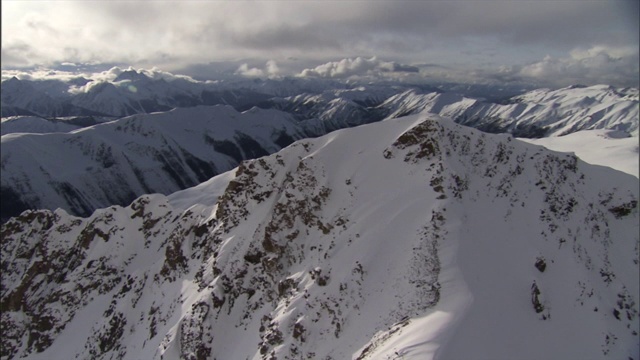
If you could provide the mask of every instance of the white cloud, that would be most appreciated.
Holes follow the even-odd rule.
[[[161,70],[156,67],[151,68],[153,69],[140,69],[137,71],[148,77],[154,79],[163,79],[166,81],[172,81],[178,79],[186,80],[192,82],[198,82],[190,77],[185,75],[181,75],[175,74]]]
[[[263,63],[257,61],[227,62],[223,64],[225,69],[209,80],[238,76],[277,79],[285,76],[312,77],[339,79],[406,81],[413,84],[448,82],[475,84],[506,84],[528,86],[560,87],[576,84],[592,85],[603,84],[624,87],[637,87],[639,82],[638,54],[636,47],[604,46],[600,45],[587,48],[576,48],[562,56],[546,56],[540,60],[524,64],[510,64],[487,66],[468,66],[457,64],[450,64],[446,66],[430,63],[407,65],[392,61],[381,60],[375,56],[370,58],[358,57],[326,62],[316,66],[310,65],[308,61],[300,61],[293,59],[283,62],[271,59]],[[176,79],[199,82],[188,76],[179,75],[152,67],[151,69],[113,66],[107,70],[105,66],[96,67],[90,64],[77,64],[75,71],[72,64],[59,64],[58,68],[50,69],[41,67],[31,70],[2,69],[2,81],[14,76],[26,80],[49,80],[54,79],[67,81],[81,77],[92,81],[85,84],[71,87],[71,92],[85,92],[102,82],[112,82],[125,71],[135,70],[151,78],[172,81]],[[197,77],[203,81],[206,77]]]
[[[241,64],[235,72],[236,76],[237,75],[248,77],[260,77],[275,78],[279,78],[282,73],[276,61],[274,60],[268,60],[265,65],[263,69],[255,67],[251,67],[246,63]]]
[[[275,60],[268,60],[265,66],[266,68],[266,72],[269,76],[269,77],[273,78],[277,77],[281,75],[281,71],[278,65]]]
[[[250,68],[248,64],[244,63],[236,70],[235,74],[247,77],[263,77],[264,75],[264,71],[255,67]]]
[[[368,59],[360,57],[353,58],[346,58],[339,61],[329,62],[320,65],[313,68],[309,68],[302,71],[298,76],[303,77],[347,78],[350,77],[363,77],[368,76],[379,77],[387,74],[386,73],[418,72],[418,68],[393,62],[383,61],[374,56]]]
[[[532,63],[522,67],[517,74],[534,81],[552,84],[558,86],[565,86],[580,83],[589,85],[596,84],[612,84],[620,86],[638,86],[639,76],[638,54],[636,49],[624,47],[617,47],[596,46],[586,49],[575,49],[571,51],[568,57],[560,58],[555,58],[547,55],[540,61]]]
[[[45,80],[53,80],[68,81],[83,76],[77,72],[56,70],[52,69],[42,68],[38,68],[33,70],[28,71],[22,70],[2,70],[2,81],[10,78],[15,77],[21,80],[28,80],[32,81]]]

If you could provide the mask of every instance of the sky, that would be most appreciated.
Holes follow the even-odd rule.
[[[105,70],[114,65],[149,69],[153,68],[201,79],[212,79],[227,75],[270,78],[288,76],[335,78],[370,78],[477,83],[528,83],[552,86],[607,84],[618,86],[639,86],[639,0],[514,0],[336,1],[206,1],[8,1],[2,0],[2,42],[1,57],[3,74],[48,69],[73,72]]]

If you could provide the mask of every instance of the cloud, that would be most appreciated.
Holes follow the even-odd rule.
[[[235,75],[274,78],[291,75],[336,78],[363,77],[434,81],[532,81],[549,83],[602,81],[610,83],[629,83],[637,80],[638,34],[638,1],[532,1],[528,0],[444,1],[380,1],[372,2],[357,1],[341,2],[192,1],[179,3],[149,1],[103,2],[3,2],[2,21],[2,69],[19,69],[54,68],[71,71],[74,64],[110,64],[104,71],[114,66],[159,69],[173,73],[185,73],[201,79],[221,79]],[[415,65],[421,63],[447,65],[429,68]],[[84,72],[100,73],[94,67],[85,67]],[[621,56],[615,49],[631,49]],[[172,76],[156,71],[150,76]],[[596,51],[602,44],[607,44],[606,50]]]
[[[265,69],[261,69],[256,67],[250,67],[248,63],[242,63],[235,72],[236,76],[237,75],[248,77],[260,77],[277,78],[282,74],[279,67],[275,60],[268,60],[265,65]]]
[[[153,79],[163,79],[170,82],[179,79],[195,82],[217,79],[229,79],[236,76],[278,79],[288,76],[327,78],[340,80],[389,81],[398,81],[416,84],[458,83],[475,84],[501,84],[528,87],[562,87],[575,84],[593,85],[598,84],[606,84],[623,87],[638,87],[640,72],[638,54],[634,47],[616,47],[599,45],[588,48],[575,48],[563,56],[554,56],[548,55],[540,59],[523,64],[501,64],[493,66],[463,66],[456,64],[415,63],[411,65],[382,60],[375,56],[370,58],[358,57],[330,61],[314,66],[305,61],[301,62],[297,59],[290,59],[284,63],[270,59],[265,62],[253,61],[214,63],[207,65],[201,70],[197,67],[189,69],[191,75],[198,75],[198,81],[192,77],[162,70],[156,67],[150,69],[116,66],[101,70],[99,65],[85,64],[59,64],[53,68],[39,67],[31,69],[16,70],[2,69],[2,81],[14,76],[27,80],[59,80],[67,82],[81,77],[91,81],[70,88],[71,93],[85,92],[102,82],[112,82],[125,71],[136,71]],[[212,73],[217,74],[211,78],[204,75]],[[297,67],[304,64],[308,66]]]
[[[568,57],[558,58],[547,56],[540,61],[523,66],[516,74],[534,81],[559,86],[563,86],[581,83],[589,85],[596,84],[611,84],[619,86],[638,86],[640,81],[639,72],[639,56],[634,48],[614,48],[603,46],[596,46],[588,49],[573,49]]]
[[[175,74],[161,70],[156,67],[151,68],[153,69],[140,69],[136,71],[143,74],[148,77],[155,80],[162,79],[166,81],[172,81],[180,79],[185,80],[191,82],[198,82],[189,76],[183,75]],[[135,70],[136,69],[130,68],[131,69]]]
[[[14,77],[23,80],[35,81],[48,80],[57,80],[67,82],[83,76],[77,72],[71,71],[66,71],[44,68],[35,68],[37,69],[23,70],[2,70],[2,81]]]
[[[279,67],[275,60],[270,60],[265,64],[267,75],[268,73],[270,77],[277,77],[279,76],[281,72]]]
[[[452,1],[382,1],[371,2],[264,2],[244,1],[236,2],[204,1],[182,2],[177,6],[172,2],[133,1],[119,2],[3,2],[2,23],[2,62],[4,68],[68,62],[73,63],[101,62],[129,64],[140,67],[156,66],[171,70],[197,64],[244,59],[282,61],[290,57],[319,61],[373,54],[402,63],[423,62],[476,62],[491,56],[482,52],[488,45],[495,49],[494,56],[510,59],[529,52],[528,62],[547,53],[560,54],[576,47],[588,48],[597,44],[638,45],[637,1],[562,1],[492,0],[468,2]],[[469,57],[459,56],[465,49],[476,55]],[[29,48],[20,50],[18,46],[27,44]]]
[[[264,71],[255,67],[249,68],[249,66],[247,63],[243,63],[236,71],[235,74],[247,77],[263,77],[264,75]]]
[[[7,45],[3,45],[1,51],[1,62],[5,64],[11,64],[16,67],[25,67],[32,66],[35,64],[28,59],[34,57],[34,49],[30,45],[23,41],[16,41],[12,43]]]
[[[418,68],[414,66],[399,64],[394,62],[382,61],[376,57],[368,58],[357,57],[355,58],[346,58],[339,61],[328,62],[317,66],[313,68],[304,69],[298,76],[303,77],[345,78],[352,77],[374,76],[379,77],[387,74],[383,73],[399,73],[406,72],[415,73],[420,72]]]

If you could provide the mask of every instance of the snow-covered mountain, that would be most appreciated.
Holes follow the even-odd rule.
[[[2,95],[1,99],[2,117],[22,115],[34,115],[48,118],[57,117],[86,115],[119,117],[136,114],[162,111],[166,111],[176,107],[190,107],[202,105],[230,105],[240,111],[248,109],[273,97],[280,96],[285,97],[303,93],[320,93],[328,89],[337,90],[349,88],[347,84],[325,80],[290,79],[274,80],[245,79],[210,81],[194,81],[179,77],[168,79],[161,77],[151,77],[142,70],[130,69],[122,72],[112,80],[93,80],[81,78],[75,78],[68,81],[56,80],[22,80],[14,77],[2,82]]]
[[[25,133],[14,133],[2,136],[1,184],[3,221],[27,209],[55,209],[60,207],[76,215],[89,215],[93,210],[111,205],[126,205],[141,194],[152,193],[167,194],[195,185],[236,166],[243,159],[254,158],[272,153],[304,136],[297,122],[288,114],[275,110],[253,109],[240,113],[228,106],[178,108],[168,112],[138,115],[79,129],[68,133],[29,134]]]
[[[3,118],[2,117],[1,130],[1,134],[4,135],[12,133],[46,133],[65,132],[69,132],[80,128],[81,126],[76,125],[63,122],[54,122],[38,116],[12,116]]]
[[[244,162],[236,169],[170,196],[145,195],[126,207],[112,206],[80,219],[62,211],[28,211],[2,225],[1,284],[2,357],[9,359],[162,359],[525,359],[639,359],[638,338],[639,269],[638,178],[603,167],[590,165],[569,154],[558,153],[502,135],[486,134],[431,115],[421,114],[338,131],[316,139],[299,141],[276,154]]]
[[[533,137],[560,136],[583,130],[591,130],[602,129],[623,131],[630,135],[638,136],[639,112],[639,97],[637,88],[614,88],[610,86],[600,85],[588,87],[578,87],[574,86],[557,90],[543,89],[536,90],[495,103],[469,98],[453,93],[422,93],[410,90],[387,99],[380,107],[389,110],[389,118],[424,112],[429,112],[452,118],[456,122],[486,131],[497,133],[508,132],[520,137]]]
[[[2,118],[1,127],[1,134],[4,135],[14,133],[33,133],[40,134],[62,132],[70,132],[82,128],[113,120],[113,118],[108,118],[89,116],[66,117],[50,118],[45,118],[37,116],[12,116]]]
[[[77,78],[70,81],[29,81],[12,78],[2,83],[3,108],[43,114],[49,112],[48,116],[17,116],[2,119],[2,194],[4,198],[0,217],[3,221],[25,209],[61,207],[77,215],[89,215],[94,209],[115,204],[124,205],[143,193],[159,192],[165,194],[194,185],[236,165],[240,160],[273,152],[296,139],[320,136],[335,130],[422,112],[436,113],[467,125],[491,132],[509,132],[517,136],[557,135],[588,129],[605,129],[638,135],[638,89],[617,89],[601,86],[532,91],[496,104],[451,93],[409,87],[401,84],[361,84],[313,79],[249,80],[199,82],[177,77],[169,80],[147,76],[144,71],[126,70],[110,82]],[[254,106],[267,110],[253,109],[255,122],[260,122],[268,133],[254,132],[258,138],[254,139],[251,131],[241,130],[244,143],[257,142],[263,150],[248,153],[238,150],[238,146],[213,148],[216,155],[210,155],[211,145],[203,143],[204,137],[199,135],[192,141],[186,134],[177,143],[180,149],[165,149],[164,139],[129,131],[126,145],[116,137],[118,125],[101,125],[86,132],[77,130],[112,120],[123,115],[179,108],[164,115],[137,115],[123,121],[145,122],[149,119],[161,118],[174,123],[169,133],[186,133],[179,125],[191,117],[198,118],[192,121],[208,128],[193,130],[195,134],[236,125],[230,113],[215,115],[217,123],[206,121],[205,107],[189,110],[199,104],[228,104],[240,112]],[[277,112],[281,118],[289,117],[285,131],[276,136],[278,146],[263,144],[261,138],[271,138],[272,127],[281,128],[280,120],[267,124]],[[120,154],[113,159],[114,166],[95,157],[112,147]],[[152,151],[131,150],[139,143],[154,143]],[[174,165],[167,165],[159,154],[164,152],[173,154],[166,159]],[[69,108],[75,114],[90,114],[61,118]],[[76,146],[68,139],[82,138]],[[94,132],[99,140],[85,138]],[[149,180],[141,169],[149,169]],[[102,136],[103,130],[113,134]],[[139,158],[133,166],[131,158]],[[37,133],[42,135],[26,135],[22,133]],[[164,131],[148,130],[160,134]],[[168,140],[169,148],[175,144]]]
[[[628,137],[626,133],[612,130],[585,130],[559,137],[549,137],[537,139],[521,139],[521,140],[535,144],[544,146],[549,149],[556,151],[569,152],[573,153],[584,161],[593,164],[607,166],[612,168],[635,176],[640,178],[640,170],[639,141],[638,136],[632,137]]]
[[[508,132],[520,137],[560,136],[582,130],[606,129],[626,132],[638,136],[638,88],[617,88],[601,85],[587,87],[573,86],[561,89],[538,89],[494,102],[464,95],[477,93],[472,87],[444,86],[449,92],[433,87],[402,84],[341,82],[321,79],[286,78],[277,80],[245,79],[210,81],[194,81],[179,77],[169,78],[148,76],[143,70],[128,69],[109,82],[79,78],[68,81],[30,81],[13,78],[2,82],[2,116],[35,115],[47,118],[66,116],[106,116],[119,117],[136,114],[163,111],[178,107],[225,104],[242,111],[255,107],[273,108],[288,112],[300,119],[316,119],[318,134],[356,124],[372,123],[385,117],[397,117],[425,111],[452,118],[457,122],[489,132]]]
[[[112,205],[126,205],[136,197],[146,193],[170,193],[199,183],[214,175],[238,165],[239,161],[272,153],[300,138],[319,136],[335,130],[382,119],[381,113],[374,117],[371,109],[394,91],[391,87],[372,87],[366,89],[362,87],[349,90],[328,90],[317,96],[306,94],[291,98],[274,98],[271,108],[276,108],[277,99],[290,103],[282,109],[294,115],[275,110],[255,108],[239,113],[230,107],[199,107],[181,108],[161,114],[137,115],[102,124],[110,118],[100,117],[83,117],[47,119],[33,116],[4,117],[2,124],[2,194],[4,199],[1,211],[2,221],[27,209],[54,209],[60,207],[76,215],[89,215],[95,209]],[[125,80],[140,78],[141,74],[126,72],[120,75],[129,75]],[[111,83],[103,83],[110,88],[116,88]],[[92,128],[77,130],[97,123]]]
[[[379,121],[384,118],[386,111],[376,108],[390,96],[398,92],[402,87],[370,85],[366,87],[362,86],[350,89],[338,89],[326,90],[319,94],[311,93],[305,93],[283,98],[275,97],[258,105],[262,107],[278,109],[292,114],[304,122],[305,131],[312,136],[322,135],[335,130]]]

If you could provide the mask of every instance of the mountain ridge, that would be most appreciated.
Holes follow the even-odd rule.
[[[255,106],[280,109],[306,120],[316,117],[324,121],[328,117],[340,122],[340,117],[350,118],[352,112],[361,112],[353,120],[363,123],[375,122],[385,117],[395,117],[426,111],[453,118],[457,122],[491,132],[508,132],[520,137],[558,136],[581,130],[602,128],[624,131],[632,135],[638,135],[638,88],[616,88],[606,85],[574,86],[558,89],[536,89],[498,101],[489,101],[477,96],[465,96],[464,87],[443,86],[451,91],[446,92],[435,87],[406,84],[346,83],[317,79],[288,78],[277,80],[251,79],[208,82],[192,81],[177,77],[167,80],[163,77],[148,76],[146,72],[131,69],[122,72],[112,81],[91,81],[80,87],[76,86],[73,81],[28,81],[15,78],[3,81],[2,103],[3,117],[19,115],[50,117],[73,116],[103,116],[120,117],[134,114],[168,110],[175,107],[190,107],[200,105],[230,105],[240,112]],[[353,110],[341,111],[337,108],[349,103],[355,105]]]
[[[303,136],[290,115],[273,110],[264,110],[240,113],[227,106],[176,109],[170,112],[133,116],[76,130],[70,133],[36,134],[10,134],[2,136],[2,179],[3,205],[3,218],[17,214],[26,208],[64,208],[74,213],[88,215],[95,209],[113,204],[125,205],[140,195],[154,192],[169,193],[195,185],[235,166],[242,160],[272,153]]]
[[[383,358],[425,359],[529,356],[551,358],[601,356],[605,358],[638,357],[637,309],[638,297],[638,178],[584,163],[572,155],[553,152],[503,135],[488,135],[424,113],[334,132],[319,138],[299,141],[276,154],[249,161],[199,187],[170,196],[144,195],[126,208],[112,207],[96,211],[90,218],[79,219],[60,210],[27,212],[2,226],[3,260],[2,319],[11,336],[4,339],[5,356],[123,358],[287,358],[320,357],[364,359]],[[211,188],[214,197],[199,205],[197,193],[205,193]]]
[[[83,128],[112,121],[125,122],[161,117],[157,113],[117,119],[95,116],[82,116],[46,119],[34,117],[3,118],[2,127],[3,172],[2,185],[3,199],[2,222],[26,209],[62,207],[76,214],[87,215],[95,209],[113,204],[125,205],[141,194],[156,192],[167,194],[196,184],[235,165],[240,161],[273,152],[297,139],[320,136],[340,128],[351,127],[409,114],[428,112],[450,117],[455,121],[489,132],[510,132],[517,136],[554,136],[585,129],[608,129],[638,135],[638,89],[618,89],[606,86],[535,90],[513,98],[503,104],[490,103],[453,93],[433,92],[424,94],[415,89],[407,90],[402,86],[344,84],[340,87],[327,88],[335,82],[289,81],[253,81],[228,84],[191,83],[183,79],[168,80],[151,78],[130,69],[118,81],[98,83],[79,95],[95,100],[93,90],[103,88],[113,90],[118,101],[111,97],[92,105],[115,109],[122,105],[135,112],[157,109],[164,110],[176,104],[166,99],[175,93],[196,92],[188,86],[212,86],[218,93],[206,93],[213,97],[204,102],[235,104],[234,108],[252,106],[238,115],[227,113],[216,115],[216,107],[192,106],[200,102],[182,102],[188,106],[165,112],[166,116],[174,116],[175,134],[185,132],[177,125],[189,114],[200,121],[209,116],[221,116],[230,119],[234,116],[265,116],[264,123],[271,121],[274,111],[279,110],[282,119],[288,118],[286,128],[273,138],[271,126],[278,127],[281,121],[262,127],[266,133],[245,130],[238,135],[227,133],[228,140],[218,139],[208,141],[214,151],[210,153],[194,145],[203,139],[190,140],[183,136],[178,142],[161,143],[175,135],[165,133],[152,150],[134,150],[128,145],[127,151],[141,156],[134,167],[124,156],[113,159],[84,159],[83,154],[91,157],[107,155],[108,149],[125,149],[112,135],[92,142],[80,140],[77,145],[60,144],[60,137],[82,137]],[[150,176],[164,178],[161,184],[146,178],[140,168],[140,162],[158,164]],[[56,94],[44,99],[60,98],[61,89],[53,82],[38,91]],[[49,156],[52,148],[77,161],[63,163]],[[287,93],[298,85],[310,91],[286,97],[270,97],[274,94]],[[200,132],[213,133],[234,125],[216,125],[216,131],[203,123]],[[82,185],[77,181],[91,172],[105,184],[86,179]],[[49,144],[46,148],[33,142],[35,135],[20,135],[15,132],[41,133],[37,142]],[[34,88],[36,83],[12,79],[4,82],[17,83]],[[3,89],[3,101],[12,97],[11,89]],[[139,142],[147,144],[149,133],[141,134]],[[78,173],[78,178],[66,179],[70,173]],[[149,103],[155,95],[158,107]],[[119,189],[113,193],[108,187]],[[151,131],[160,134],[166,130]],[[141,151],[148,154],[142,159]]]

